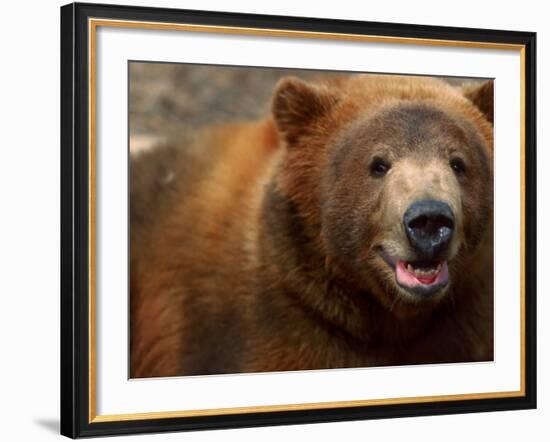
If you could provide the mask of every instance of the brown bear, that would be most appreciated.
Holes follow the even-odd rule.
[[[294,370],[493,360],[493,295],[492,240],[493,169],[493,81],[461,88],[433,78],[369,75],[351,75],[309,84],[292,76],[281,80],[274,91],[271,117],[259,122],[224,125],[178,141],[176,145],[137,155],[131,162],[131,263],[130,376],[143,377]]]

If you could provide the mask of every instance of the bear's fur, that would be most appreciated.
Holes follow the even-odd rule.
[[[131,163],[131,377],[145,377],[491,360],[493,355],[492,232],[492,82],[457,89],[437,79],[393,76],[355,75],[312,84],[291,77],[281,80],[274,93],[271,118],[255,123],[238,123],[214,128],[166,147],[135,156]],[[427,196],[446,200],[455,213],[456,231],[446,256],[450,277],[448,286],[432,296],[415,295],[397,285],[387,254],[414,261],[402,227],[403,212],[412,201]]]

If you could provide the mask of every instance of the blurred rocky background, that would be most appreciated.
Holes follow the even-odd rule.
[[[132,152],[148,149],[161,142],[173,132],[183,130],[195,130],[201,126],[230,121],[256,119],[266,115],[269,111],[270,101],[274,86],[282,76],[293,75],[305,79],[333,74],[306,70],[194,65],[171,63],[131,62],[129,76],[130,145]],[[446,78],[450,83],[457,84],[472,80],[459,78]]]

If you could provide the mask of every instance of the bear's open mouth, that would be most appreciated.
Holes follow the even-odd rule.
[[[398,284],[406,288],[412,289],[421,288],[438,288],[447,284],[449,277],[447,261],[439,262],[408,262],[398,259],[395,265],[396,277]]]
[[[383,260],[395,271],[395,281],[400,287],[413,294],[424,297],[435,294],[439,292],[449,284],[449,272],[447,260],[437,261],[405,261],[396,257],[393,257],[380,249],[379,253]]]

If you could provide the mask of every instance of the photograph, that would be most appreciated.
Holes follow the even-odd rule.
[[[128,60],[129,176],[129,378],[139,378],[291,371],[493,361],[493,98],[493,79],[430,76],[154,62]]]
[[[128,442],[336,442],[359,439],[368,442],[473,442],[542,441],[550,431],[550,385],[543,376],[550,364],[550,322],[543,319],[550,307],[545,263],[550,263],[550,201],[542,191],[549,188],[550,130],[544,130],[550,111],[540,111],[550,100],[550,87],[539,87],[550,74],[548,15],[543,2],[528,0],[508,9],[502,3],[467,0],[446,7],[439,1],[339,2],[220,0],[94,0],[90,3],[61,0],[6,2],[3,27],[2,109],[2,220],[0,292],[3,296],[1,393],[5,418],[0,439],[10,442],[91,439]]]
[[[61,8],[61,195],[60,428],[63,436],[82,437],[383,419],[531,409],[536,407],[536,33],[529,31],[431,24],[286,16],[185,9],[73,3]]]

